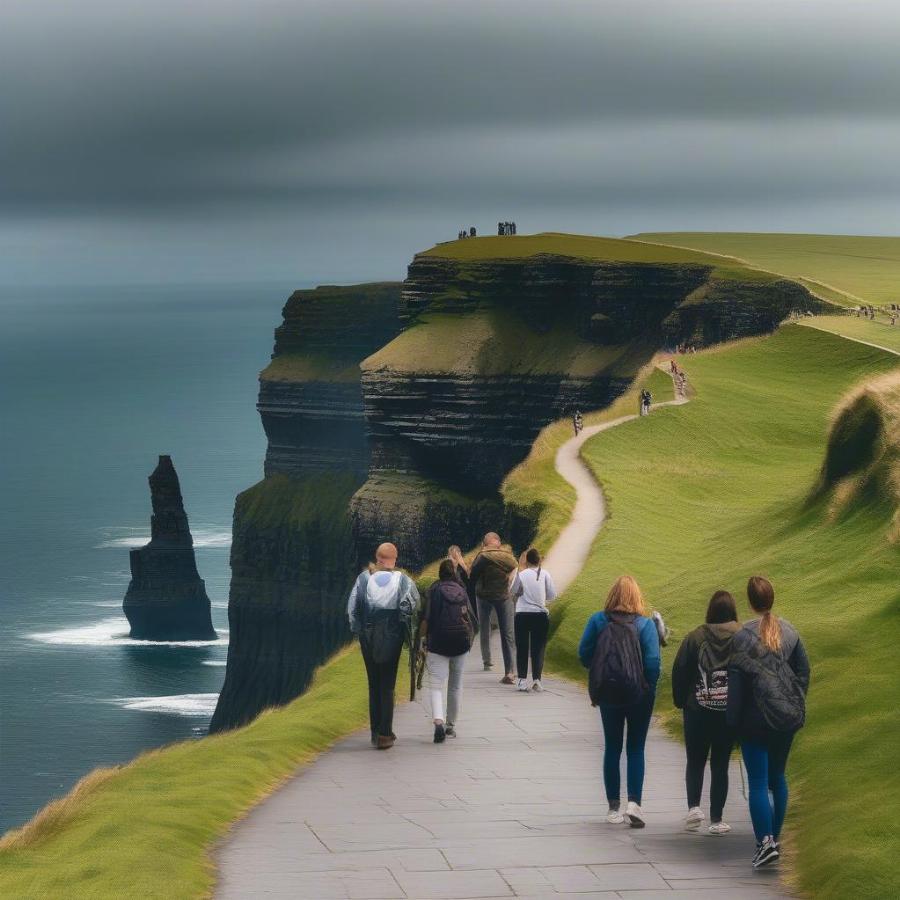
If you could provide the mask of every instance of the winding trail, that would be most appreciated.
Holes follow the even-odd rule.
[[[215,897],[233,900],[261,897],[300,898],[573,898],[599,900],[758,898],[781,896],[774,871],[753,872],[748,864],[754,842],[735,767],[725,816],[735,830],[725,838],[682,832],[684,809],[684,750],[654,725],[647,742],[647,773],[643,805],[648,827],[640,831],[607,824],[601,771],[602,739],[597,713],[589,706],[583,686],[555,678],[544,679],[544,693],[522,693],[498,683],[499,672],[483,672],[476,650],[470,657],[457,738],[434,746],[427,700],[398,706],[394,727],[400,739],[390,752],[372,752],[367,729],[341,741],[238,823],[217,854],[219,877]],[[559,447],[555,467],[578,493],[572,519],[549,552],[546,563],[562,589],[579,573],[605,517],[604,495],[579,455],[585,440],[638,417],[633,414],[589,428]],[[680,398],[658,406],[687,402]]]

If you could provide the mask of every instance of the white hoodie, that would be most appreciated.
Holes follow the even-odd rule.
[[[553,601],[558,595],[549,572],[542,568],[533,568],[529,567],[518,573],[512,587],[512,596],[516,598],[516,613],[523,612],[539,612],[548,613],[546,603]]]

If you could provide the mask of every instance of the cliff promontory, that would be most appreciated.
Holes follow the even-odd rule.
[[[123,602],[123,610],[131,626],[130,635],[134,639],[160,641],[214,640],[216,636],[211,619],[211,606],[204,584],[197,571],[193,541],[185,511],[178,477],[170,456],[161,454],[157,467],[149,477],[152,508],[150,543],[130,551],[131,580]]]
[[[528,511],[504,509],[499,490],[504,477],[525,455],[544,425],[575,410],[601,408],[619,396],[658,349],[682,342],[703,345],[772,330],[792,311],[816,308],[818,303],[801,286],[705,253],[612,239],[547,234],[469,239],[438,246],[413,258],[405,282],[322,288],[294,293],[285,307],[271,363],[260,375],[259,409],[269,442],[264,481],[238,497],[235,509],[229,618],[231,633],[226,681],[211,728],[215,730],[246,722],[264,707],[286,701],[304,690],[315,667],[347,637],[343,606],[352,576],[378,543],[389,538],[399,546],[402,564],[414,570],[444,553],[449,543],[471,545],[488,529],[500,529],[517,548],[529,542],[535,522]]]

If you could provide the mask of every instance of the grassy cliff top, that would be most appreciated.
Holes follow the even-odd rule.
[[[870,304],[876,305],[900,301],[900,237],[888,237],[763,233],[721,232],[662,232],[635,234],[634,239],[686,250],[726,255],[732,259],[796,280],[826,299],[845,305]]]
[[[732,260],[698,250],[607,237],[548,232],[532,235],[502,236],[486,236],[442,243],[418,255],[451,259],[466,262],[517,260],[543,255],[551,255],[588,261],[621,263],[626,264],[693,265],[710,267],[712,275],[728,278],[767,279],[769,274],[747,267],[741,260]]]
[[[532,329],[518,317],[498,310],[477,310],[463,316],[441,313],[427,314],[383,348],[362,362],[361,368],[367,372],[385,370],[402,373],[472,375],[542,375],[563,374],[573,377],[590,377],[604,370],[632,376],[639,366],[634,361],[635,355],[628,346],[602,346],[579,339],[573,327],[567,323],[557,323],[544,335]]]

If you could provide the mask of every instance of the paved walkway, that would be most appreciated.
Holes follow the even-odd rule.
[[[607,824],[601,769],[602,739],[598,713],[590,707],[584,687],[550,677],[541,695],[498,684],[498,674],[481,672],[480,658],[471,656],[457,738],[433,745],[430,711],[420,702],[399,706],[394,720],[399,742],[388,752],[372,751],[367,729],[339,743],[239,823],[217,856],[220,877],[215,896],[228,900],[260,897],[301,898],[444,898],[555,897],[649,899],[780,897],[775,871],[752,872],[749,862],[754,843],[737,767],[733,766],[731,795],[724,815],[735,830],[725,837],[684,833],[684,750],[654,726],[648,739],[643,831]],[[629,416],[586,430],[559,449],[557,468],[579,491],[572,522],[548,555],[547,565],[563,587],[577,574],[604,519],[603,495],[577,454],[581,444],[595,433],[633,418]]]

